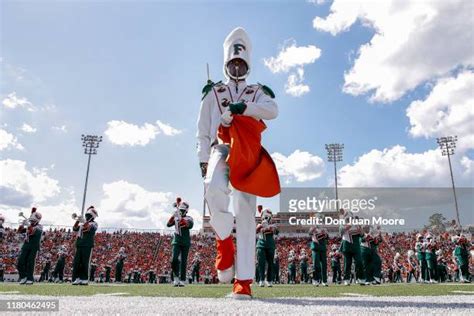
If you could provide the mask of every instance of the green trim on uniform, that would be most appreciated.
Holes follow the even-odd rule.
[[[258,84],[264,93],[272,98],[272,99],[275,98],[275,94],[274,93],[268,86],[260,84],[259,82]]]
[[[201,100],[203,100],[212,89],[215,85],[223,83],[220,81],[216,83],[212,82],[214,81],[208,80],[206,85],[203,87],[202,92],[202,96]]]

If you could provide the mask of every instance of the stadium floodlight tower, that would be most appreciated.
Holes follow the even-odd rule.
[[[329,162],[333,162],[334,166],[335,189],[335,194],[337,209],[338,212],[339,208],[338,192],[337,171],[337,162],[341,162],[343,159],[343,154],[344,144],[340,143],[333,143],[331,144],[326,144],[325,147],[327,151],[328,159]]]
[[[82,145],[84,148],[84,154],[88,155],[88,159],[84,190],[83,197],[81,213],[82,216],[84,216],[85,205],[89,174],[90,168],[91,156],[97,154],[97,150],[99,147],[100,142],[102,142],[102,136],[92,135],[82,135],[81,138],[83,144]]]
[[[451,179],[454,198],[457,221],[459,227],[462,227],[460,222],[458,206],[455,185],[450,156],[454,155],[454,151],[456,147],[457,137],[458,136],[448,136],[444,137],[441,137],[437,138],[437,142],[441,150],[443,156],[447,156],[449,165]]]

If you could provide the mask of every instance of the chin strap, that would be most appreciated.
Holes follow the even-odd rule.
[[[240,66],[236,65],[236,93],[238,93],[239,77],[239,67]]]

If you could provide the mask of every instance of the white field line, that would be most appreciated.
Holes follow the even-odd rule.
[[[128,295],[131,293],[125,292],[118,292],[116,293],[101,293],[93,295],[95,296],[100,296],[98,297],[103,296],[119,296]]]
[[[340,295],[346,296],[361,297],[372,297],[374,296],[366,294],[354,293],[340,293]]]
[[[455,291],[451,291],[451,293],[455,293],[470,294],[474,294],[474,291],[469,291],[457,290],[453,290]]]
[[[17,291],[0,291],[0,294],[18,294],[21,292]]]

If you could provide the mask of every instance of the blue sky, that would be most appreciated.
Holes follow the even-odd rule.
[[[13,136],[22,149],[10,143],[0,152],[2,159],[26,162],[25,171],[40,185],[43,176],[57,181],[58,192],[53,188],[43,196],[21,183],[21,179],[2,179],[3,188],[16,196],[0,202],[3,211],[11,221],[16,221],[16,211],[34,203],[44,206],[44,216],[57,224],[69,224],[67,217],[81,202],[86,161],[81,149],[80,134],[87,133],[104,135],[110,121],[121,121],[139,126],[159,120],[181,132],[173,136],[158,134],[145,145],[116,145],[105,136],[97,157],[93,157],[87,204],[101,205],[108,219],[101,219],[109,225],[155,228],[170,211],[166,200],[178,194],[189,201],[194,209],[201,210],[202,186],[195,151],[195,128],[202,88],[206,79],[206,62],[210,65],[212,80],[222,80],[222,41],[235,26],[245,27],[253,42],[253,67],[249,82],[262,82],[274,90],[280,111],[279,118],[269,123],[263,143],[269,152],[287,157],[296,151],[307,152],[310,158],[286,163],[281,182],[288,186],[326,186],[331,184],[332,165],[326,163],[324,144],[330,142],[345,142],[342,183],[351,186],[450,186],[446,170],[439,168],[440,161],[431,151],[436,148],[436,131],[425,122],[420,123],[425,135],[411,135],[407,108],[415,101],[423,102],[442,80],[456,80],[460,73],[472,76],[472,48],[469,57],[433,53],[433,69],[428,72],[426,64],[419,69],[427,74],[407,89],[394,84],[400,96],[370,100],[373,91],[384,90],[384,78],[380,78],[373,88],[352,93],[344,92],[345,76],[363,57],[360,49],[380,32],[378,12],[368,11],[366,20],[360,18],[342,31],[335,31],[334,26],[313,26],[314,17],[325,18],[336,4],[328,0],[320,5],[303,1],[260,1],[255,3],[230,1],[161,2],[157,1],[111,2],[20,2],[2,1],[2,62],[1,99],[12,99],[11,94],[28,100],[34,110],[29,112],[26,106],[2,105],[1,118],[2,130]],[[287,72],[273,73],[263,60],[278,56],[288,45],[298,47],[316,46],[322,55],[313,62],[297,65]],[[472,146],[462,145],[454,163],[456,180],[460,185],[473,186]],[[391,63],[402,70],[395,75],[403,79],[405,69],[420,66],[417,58],[389,46],[396,63],[388,57],[378,61],[384,67]],[[284,91],[289,74],[300,68],[305,70],[303,83],[311,90],[300,96],[293,96]],[[391,175],[378,172],[377,167],[397,166],[402,159],[400,173],[409,166],[416,170],[413,175],[402,175],[400,182]],[[472,34],[471,22],[460,16],[451,21]],[[393,162],[388,161],[383,149],[391,151],[397,144],[407,149],[394,155]],[[116,183],[108,199],[103,184]],[[375,149],[382,157],[365,156],[364,164],[357,161]],[[460,137],[472,138],[472,129],[461,130]],[[472,108],[472,93],[460,96]],[[132,183],[135,194],[119,191]],[[140,197],[148,201],[143,205],[129,205]],[[365,170],[360,176],[371,181],[356,181],[359,170]],[[24,123],[33,128],[35,132],[20,130]],[[137,217],[132,221],[123,219],[129,212]],[[447,123],[446,132],[459,131]],[[425,161],[433,167],[419,170]],[[450,104],[441,110],[450,113]],[[156,218],[156,211],[166,214]],[[277,207],[274,199],[268,205]],[[462,121],[472,120],[468,114]],[[432,8],[442,10],[435,3]]]

